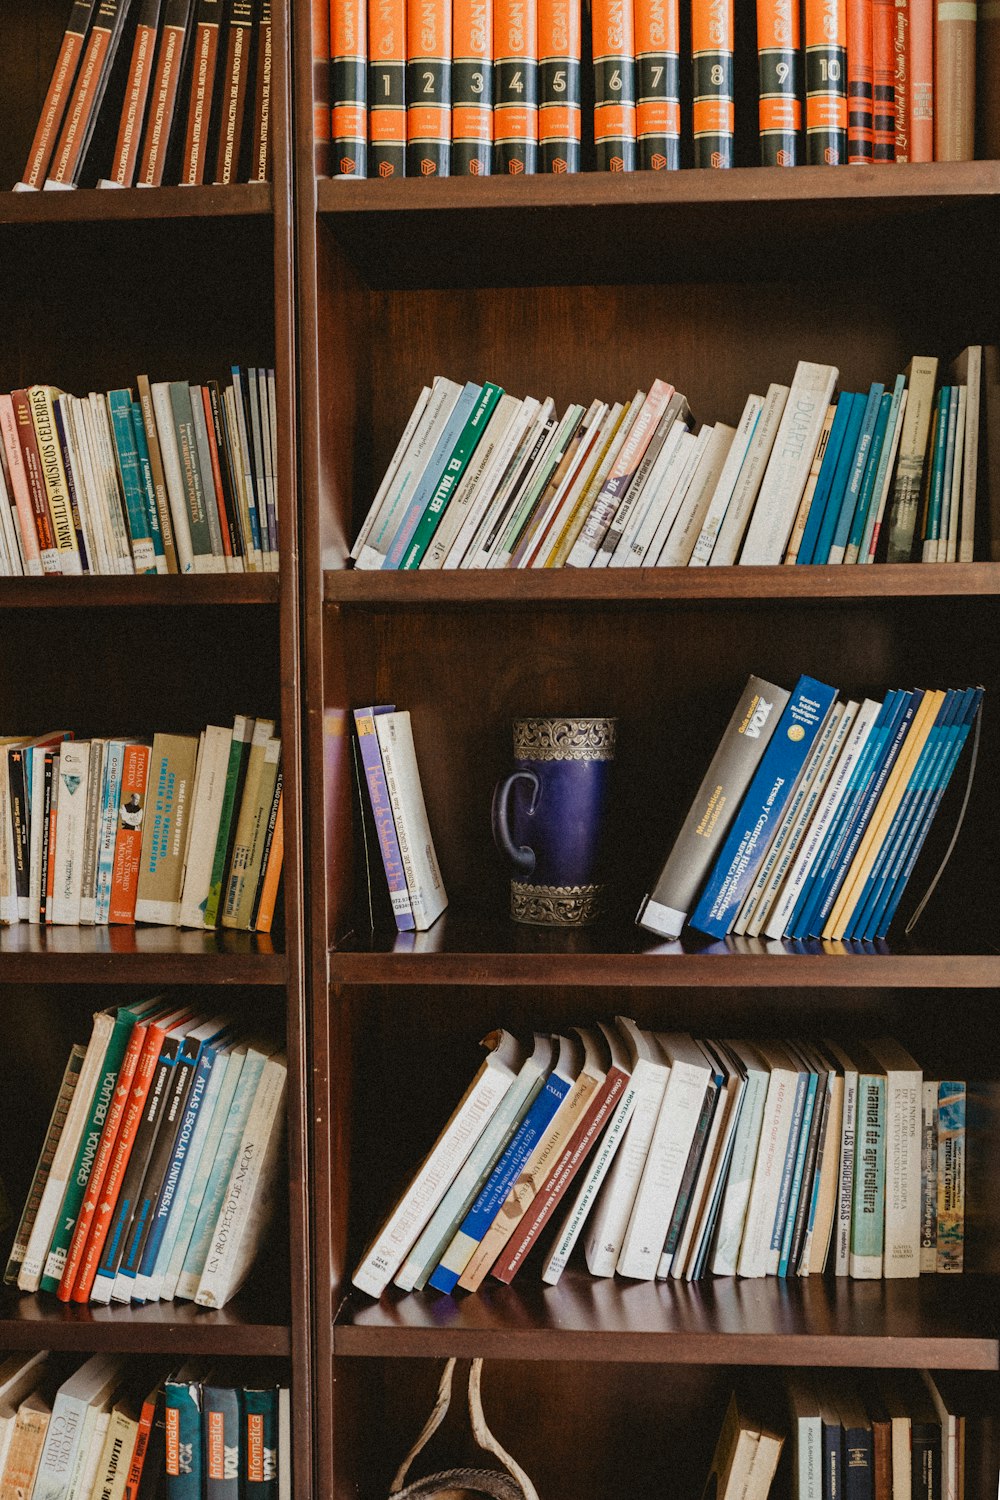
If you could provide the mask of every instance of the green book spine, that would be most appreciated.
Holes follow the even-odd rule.
[[[934,422],[934,440],[932,454],[932,469],[928,501],[928,509],[923,540],[934,542],[939,538],[945,475],[945,458],[947,449],[949,418],[953,387],[943,386],[939,393]]]
[[[278,1500],[278,1444],[277,1387],[259,1389],[246,1388],[243,1393],[243,1440],[241,1444],[241,1461],[245,1500]]]
[[[157,559],[157,571],[166,572],[165,546],[161,528],[147,440],[140,402],[133,400],[131,404],[132,425],[148,529]]]
[[[465,472],[478,442],[503,393],[502,387],[486,382],[459,438],[419,522],[401,565],[402,570],[417,569],[431,542],[446,505]]]
[[[193,554],[195,558],[214,556],[199,462],[190,389],[186,382],[170,382],[169,392],[190,528]]]
[[[143,485],[131,414],[132,404],[131,391],[124,389],[109,392],[107,398],[119,475],[125,502],[126,517],[132,546],[134,565],[137,572],[151,573],[156,571],[155,554],[143,492]]]
[[[205,928],[213,928],[217,926],[225,873],[231,846],[231,833],[235,833],[235,815],[245,776],[254,724],[253,719],[238,714],[235,721],[218,834],[205,910]]]
[[[86,1050],[82,1045],[74,1045],[69,1057],[38,1161],[5,1271],[4,1282],[9,1285],[15,1285],[23,1261],[43,1192],[80,1072]]]
[[[860,1074],[858,1084],[857,1121],[855,1136],[855,1162],[851,1233],[850,1274],[860,1278],[881,1278],[884,1230],[886,1083],[884,1075]]]

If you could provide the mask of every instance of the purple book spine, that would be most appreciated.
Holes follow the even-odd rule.
[[[374,722],[375,715],[392,712],[392,704],[355,710],[354,719],[369,797],[377,830],[380,849],[389,889],[392,908],[398,931],[414,931],[414,920]]]

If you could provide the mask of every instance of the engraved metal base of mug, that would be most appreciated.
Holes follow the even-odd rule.
[[[541,886],[511,880],[511,916],[513,920],[531,925],[580,926],[590,924],[601,915],[604,886],[599,884],[575,886]]]

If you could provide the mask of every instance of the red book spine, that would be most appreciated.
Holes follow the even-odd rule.
[[[895,0],[873,0],[873,159],[875,163],[891,163],[895,158]]]
[[[196,16],[193,56],[180,181],[181,185],[198,185],[204,182],[208,137],[217,64],[222,0],[199,0]]]
[[[492,1275],[502,1282],[510,1283],[611,1118],[628,1083],[630,1075],[622,1069],[612,1066],[607,1073],[604,1083],[597,1089],[587,1110],[566,1147],[533,1201],[515,1239],[508,1243],[501,1257],[492,1269]]]
[[[124,1493],[123,1500],[137,1500],[147,1450],[155,1416],[156,1403],[155,1394],[144,1402],[139,1422]]]
[[[152,79],[160,5],[160,0],[147,0],[139,16],[135,34],[118,136],[109,179],[120,186],[131,187],[135,177],[143,122]]]
[[[847,140],[848,162],[852,164],[868,164],[873,158],[873,0],[847,0],[847,95],[848,109]]]
[[[916,162],[931,162],[934,158],[934,0],[909,0],[910,21],[909,34],[910,47],[909,52],[910,70],[909,83],[910,160]]]
[[[162,184],[170,133],[178,94],[187,26],[187,17],[181,25],[172,22],[169,9],[166,13],[158,50],[148,116],[146,121],[138,179],[139,185],[156,187]]]
[[[64,185],[74,183],[101,101],[111,60],[112,46],[116,43],[121,24],[119,14],[123,0],[100,0],[85,47],[58,143],[52,158],[47,180]]]
[[[29,187],[40,188],[44,181],[65,113],[68,99],[73,86],[88,31],[97,0],[75,0],[47,92],[25,169],[21,181]]]
[[[60,573],[61,568],[56,547],[30,404],[26,389],[11,392],[18,441],[30,496],[44,573]]]
[[[896,0],[894,12],[894,142],[896,163],[910,161],[910,124],[909,79],[910,72],[909,43],[909,0]]]

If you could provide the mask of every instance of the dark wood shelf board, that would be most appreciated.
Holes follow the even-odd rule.
[[[33,1349],[41,1347],[62,1351],[168,1354],[180,1356],[207,1354],[258,1356],[288,1355],[291,1351],[291,1331],[288,1323],[255,1321],[248,1301],[239,1295],[220,1311],[200,1308],[189,1302],[155,1303],[140,1307],[108,1307],[68,1306],[49,1296],[20,1294],[6,1287],[0,1297],[0,1347],[11,1349]]]
[[[237,932],[214,932],[152,926],[44,927],[23,923],[0,930],[0,983],[120,983],[226,985],[281,985],[287,978],[287,961],[268,936]]]
[[[624,605],[678,601],[788,599],[809,602],[898,598],[989,596],[1000,594],[1000,562],[978,562],[962,564],[902,564],[866,566],[681,568],[509,570],[389,571],[329,570],[324,575],[325,603],[370,607],[474,605],[595,604],[617,609]]]
[[[502,921],[491,922],[447,911],[426,934],[349,935],[328,957],[331,984],[576,985],[593,986],[904,988],[987,988],[1000,985],[1000,951],[957,953],[924,949],[909,942],[856,945],[815,941],[800,944],[737,937],[715,942],[688,937],[676,942],[661,942],[633,927],[555,930]]]
[[[0,193],[0,227],[54,223],[81,224],[85,223],[217,218],[271,215],[273,203],[271,184],[254,183],[228,186],[170,187],[151,189],[82,189],[69,191],[13,192]]]
[[[107,576],[10,578],[0,579],[0,609],[29,608],[89,608],[156,606],[252,605],[277,604],[279,597],[279,575],[275,573],[244,574]]]
[[[617,1361],[682,1364],[813,1365],[955,1368],[995,1371],[1000,1353],[996,1312],[1000,1296],[993,1277],[924,1277],[914,1281],[862,1282],[823,1277],[792,1281],[713,1279],[699,1283],[630,1283],[592,1278],[582,1271],[567,1272],[555,1288],[530,1281],[530,1270],[523,1285],[488,1284],[477,1294],[456,1299],[435,1294],[386,1292],[377,1304],[353,1291],[340,1308],[333,1332],[335,1353],[342,1356],[443,1358],[480,1356],[499,1359]]]

